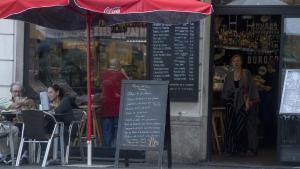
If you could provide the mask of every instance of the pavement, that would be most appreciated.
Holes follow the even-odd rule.
[[[219,163],[211,163],[204,162],[202,163],[192,165],[178,164],[173,164],[172,169],[300,169],[300,166],[275,166],[277,165],[272,166],[254,165],[256,164],[248,165],[231,164]],[[75,163],[73,163],[69,165],[64,166],[58,165],[52,165],[46,166],[46,168],[44,169],[74,169],[79,168],[77,169],[90,168],[102,168],[115,169],[113,166],[113,162],[97,162],[90,166],[86,166],[86,164],[79,165],[75,165]],[[130,166],[127,168],[123,165],[125,164],[120,163],[120,165],[119,169],[157,169],[158,168],[157,164],[141,163],[130,163]],[[0,165],[0,169],[38,169],[42,168],[41,165],[22,165],[18,167],[13,166],[9,165]],[[164,164],[162,169],[168,169],[168,167]]]

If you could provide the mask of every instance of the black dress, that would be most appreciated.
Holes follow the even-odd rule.
[[[225,130],[224,141],[224,147],[225,153],[227,153],[233,155],[242,152],[246,151],[245,139],[244,139],[246,135],[247,113],[244,106],[243,106],[239,109],[241,110],[235,111],[234,104],[234,95],[233,93],[232,97],[227,98],[226,101],[226,107],[224,125]],[[235,90],[238,90],[240,81],[234,81],[234,86]]]
[[[226,153],[233,154],[239,153],[245,151],[248,149],[256,149],[258,141],[257,136],[257,123],[256,117],[257,113],[257,104],[254,103],[259,100],[259,96],[254,82],[253,81],[251,73],[247,70],[243,70],[239,81],[234,81],[234,71],[228,73],[225,79],[222,94],[223,101],[225,102],[225,108],[224,126],[225,130],[224,137],[224,150]],[[251,107],[246,111],[246,99],[250,102]]]

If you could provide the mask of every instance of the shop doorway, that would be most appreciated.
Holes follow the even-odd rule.
[[[211,118],[212,122],[212,161],[217,162],[227,162],[247,164],[275,164],[277,160],[276,158],[277,136],[277,122],[276,118],[279,102],[278,96],[280,71],[279,64],[280,59],[281,23],[281,15],[219,15],[214,18],[213,61],[214,68],[213,75],[213,85],[212,108]],[[257,107],[258,137],[258,144],[257,153],[251,154],[247,153],[247,143],[243,144],[243,152],[232,155],[224,154],[224,124],[226,124],[225,111],[225,105],[222,99],[222,94],[223,86],[227,73],[232,71],[231,60],[232,56],[237,54],[240,55],[242,60],[242,68],[251,72],[255,87],[258,91],[260,99],[260,103]],[[249,142],[245,134],[242,139]]]

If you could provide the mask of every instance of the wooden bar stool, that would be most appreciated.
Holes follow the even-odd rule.
[[[96,109],[98,109],[102,107],[99,105],[92,105],[91,109],[92,117],[92,139],[94,139],[94,145],[95,147],[102,146],[103,142],[103,137],[101,125],[98,120],[95,111],[96,113]],[[86,131],[85,125],[86,127],[86,123],[84,120],[84,124],[81,124],[81,126],[83,126],[80,130],[83,136],[85,135],[85,129]],[[81,106],[78,107],[84,110],[87,110],[87,106],[85,105]]]
[[[223,115],[225,111],[225,107],[213,107],[212,110],[212,121],[213,135],[213,139],[215,139],[215,143],[217,148],[218,154],[221,155],[221,143],[224,143],[224,137],[223,139],[224,131],[224,115]]]

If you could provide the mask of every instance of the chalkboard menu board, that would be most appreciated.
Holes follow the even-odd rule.
[[[299,114],[300,116],[300,69],[287,69],[285,74],[285,78],[284,82],[282,95],[281,99],[280,110],[279,114]]]
[[[165,131],[166,123],[166,118],[168,107],[168,82],[164,81],[142,80],[143,81],[131,80],[122,81],[122,89],[121,94],[120,113],[119,120],[117,141],[116,150],[116,166],[118,166],[119,150],[144,150],[159,151],[162,158],[162,152],[164,148]]]
[[[170,82],[169,88],[170,92],[170,99],[174,101],[198,101],[198,82],[199,49],[199,22],[194,22],[196,23],[192,23],[181,25],[175,25],[171,26],[157,23],[153,24],[149,24],[148,42],[149,63],[150,79],[155,80],[166,80]]]

